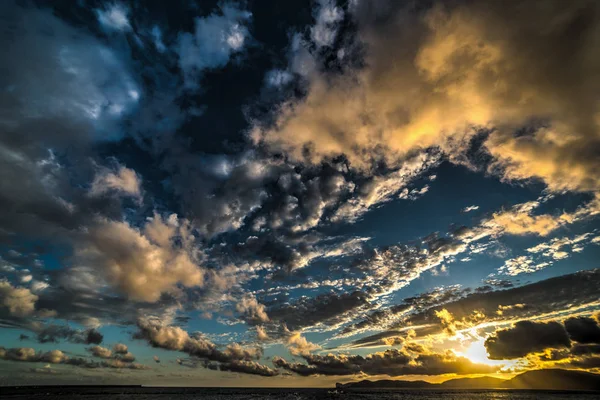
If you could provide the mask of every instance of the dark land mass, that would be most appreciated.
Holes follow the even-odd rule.
[[[423,381],[384,380],[372,381],[366,380],[344,384],[336,384],[337,389],[407,389],[411,388],[428,389],[525,389],[548,390],[588,390],[600,391],[600,375],[582,371],[555,369],[548,369],[525,372],[507,380],[490,377],[453,379],[439,384],[434,384]]]

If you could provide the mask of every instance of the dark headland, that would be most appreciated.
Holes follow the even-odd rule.
[[[525,389],[548,390],[569,390],[600,391],[600,375],[582,371],[555,369],[548,369],[524,372],[508,380],[490,377],[452,379],[439,384],[434,384],[422,381],[382,380],[373,381],[365,380],[343,384],[339,383],[335,384],[338,389],[403,389],[414,388],[423,389],[427,388],[434,389]]]

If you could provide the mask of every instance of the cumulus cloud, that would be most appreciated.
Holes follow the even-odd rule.
[[[269,338],[269,336],[265,329],[261,326],[257,326],[256,329],[256,336],[257,340],[262,341],[268,340]]]
[[[10,314],[16,317],[24,317],[33,314],[35,310],[35,304],[38,299],[38,296],[32,293],[29,289],[25,288],[14,287],[8,282],[4,281],[0,281],[0,304],[2,307],[7,309]]]
[[[269,317],[267,314],[265,306],[257,302],[256,298],[248,296],[244,296],[236,305],[236,310],[243,314],[244,319],[249,323],[254,324],[264,323],[270,321]]]
[[[223,3],[220,7],[220,12],[212,14],[206,17],[196,18],[195,23],[195,30],[193,34],[184,33],[179,36],[179,45],[178,49],[179,59],[179,65],[184,75],[186,86],[193,88],[197,86],[200,74],[203,70],[221,67],[227,64],[231,56],[241,51],[249,37],[248,29],[245,25],[251,17],[251,13],[244,11],[229,3]]]
[[[548,348],[568,348],[572,346],[567,332],[562,324],[553,321],[547,322],[519,321],[511,328],[496,331],[493,336],[487,338],[485,342],[485,346],[488,352],[490,359],[511,359],[523,357],[530,353],[540,352]]]
[[[113,350],[100,346],[94,346],[87,349],[94,356],[100,358],[112,360],[108,362],[115,365],[122,365],[128,363],[133,363],[135,360],[135,356],[131,353],[127,351],[127,346],[120,344],[116,344],[113,348]]]
[[[252,138],[278,151],[283,151],[296,159],[313,162],[343,154],[358,168],[369,168],[373,158],[395,161],[415,150],[440,146],[451,160],[460,162],[470,140],[479,129],[492,131],[483,145],[496,160],[490,169],[509,180],[537,178],[543,180],[551,190],[594,190],[598,189],[597,128],[596,87],[599,81],[592,73],[600,61],[594,50],[600,13],[594,1],[573,2],[552,1],[548,4],[510,2],[501,4],[492,2],[464,5],[433,6],[420,19],[412,8],[396,4],[360,2],[351,11],[358,28],[357,39],[366,48],[365,67],[332,77],[312,72],[305,98],[282,104],[277,113],[274,126],[256,127]],[[566,59],[578,60],[567,67]],[[573,46],[575,38],[581,46]],[[572,28],[580,26],[576,34]]]
[[[100,362],[93,361],[83,358],[73,358],[69,357],[60,350],[53,350],[46,352],[37,352],[32,348],[8,348],[0,347],[0,359],[11,361],[28,362],[42,362],[52,364],[62,364],[91,369],[102,368],[129,369],[139,370],[149,368],[141,364],[133,363],[128,363],[117,360],[108,360]]]
[[[587,344],[592,343],[596,343],[600,344],[600,328],[597,318],[587,317],[575,317],[565,320],[564,323],[565,327],[571,339],[579,343]]]
[[[596,318],[591,316],[578,316],[568,318],[564,321],[554,320],[543,322],[519,321],[512,328],[498,330],[486,339],[485,345],[491,359],[510,359],[524,357],[530,365],[540,368],[564,367],[579,368],[595,368],[598,364],[600,349],[600,327]]]
[[[116,171],[112,171],[108,169],[103,169],[95,176],[90,189],[90,195],[95,196],[99,196],[111,192],[115,192],[120,194],[137,198],[141,197],[141,179],[133,170],[120,165]]]
[[[313,351],[320,349],[320,346],[310,342],[304,337],[302,336],[300,332],[295,332],[290,335],[287,339],[287,343],[289,351],[293,355],[302,355],[307,354]]]
[[[99,346],[94,346],[88,349],[95,357],[104,358],[108,359],[112,357],[113,353],[110,349]]]
[[[128,348],[125,344],[119,343],[118,343],[113,346],[113,351],[118,354],[125,354],[128,352]]]
[[[179,327],[163,325],[157,321],[146,319],[140,319],[137,323],[139,330],[134,337],[145,340],[152,346],[165,349],[184,352],[193,357],[211,362],[215,362],[214,366],[226,371],[232,371],[267,376],[277,375],[278,372],[256,362],[263,354],[261,348],[245,348],[237,344],[231,344],[222,350],[210,341],[202,337],[193,337]]]
[[[158,301],[162,293],[176,290],[178,284],[189,287],[202,286],[204,282],[204,270],[198,265],[200,256],[194,242],[194,237],[186,220],[178,220],[176,215],[172,215],[166,220],[157,214],[153,218],[149,219],[142,230],[135,228],[124,222],[101,220],[89,229],[86,240],[81,247],[76,250],[76,260],[80,266],[97,266],[109,282],[118,290],[134,300],[153,302]],[[77,273],[76,269],[71,273]]]

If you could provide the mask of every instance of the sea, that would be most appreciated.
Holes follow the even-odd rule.
[[[82,400],[92,399],[143,400],[201,400],[260,400],[264,399],[307,400],[342,399],[385,400],[391,399],[414,400],[473,400],[478,399],[501,400],[553,400],[600,399],[600,392],[519,390],[464,390],[460,389],[452,390],[423,389],[385,390],[363,390],[341,391],[333,389],[278,389],[266,388],[262,389],[202,388],[104,387],[27,387],[5,388],[0,387],[0,399],[42,399],[49,400],[54,399],[69,400],[73,399]]]

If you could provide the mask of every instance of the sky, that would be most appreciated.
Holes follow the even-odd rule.
[[[600,10],[599,2],[591,0],[497,1],[439,0],[191,1],[4,1],[0,2],[0,358],[0,385],[87,384],[130,384],[192,386],[326,386],[363,379],[423,379],[431,382],[485,375],[507,378],[532,369],[559,368],[600,372]]]

